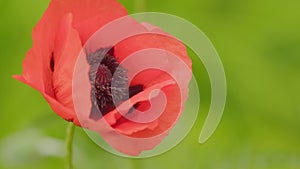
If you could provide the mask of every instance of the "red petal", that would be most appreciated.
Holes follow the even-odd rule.
[[[114,121],[113,127],[119,132],[132,137],[145,138],[156,136],[170,130],[176,123],[182,112],[184,103],[184,99],[182,93],[177,85],[171,84],[166,81],[159,85],[155,85],[134,96],[129,100],[121,104],[118,108],[119,112],[125,117],[118,116]],[[148,103],[142,101],[147,101],[149,100],[153,106],[153,108],[149,110],[141,112],[134,111],[127,115],[128,109],[130,109],[134,104],[139,103],[143,105]],[[160,97],[155,97],[150,100],[149,99],[151,92],[156,89],[160,89],[164,93],[166,97],[166,101]],[[152,122],[143,123],[143,119],[147,119],[146,121],[154,119]],[[135,119],[139,119],[140,123],[135,121],[129,118],[132,117]],[[163,104],[164,108],[160,108],[159,104]],[[108,120],[106,117],[105,115],[105,119]]]
[[[182,61],[191,69],[191,61],[187,54],[185,46],[178,40],[162,32],[159,28],[154,27],[153,33],[149,32],[151,34],[144,34],[133,36],[124,40],[115,46],[115,53],[119,60],[121,62],[129,56],[134,53],[145,49],[149,49],[154,48],[163,50],[172,53]],[[139,84],[146,84],[153,83],[153,80],[157,80],[157,77],[162,75],[162,72],[155,70],[149,70],[142,72],[138,75],[142,78],[136,78],[132,81],[132,85]],[[158,34],[152,34],[156,32]],[[134,64],[139,64],[138,62]],[[149,29],[149,26],[146,27]],[[184,80],[187,81],[189,80]]]
[[[57,114],[66,119],[70,119],[69,114],[75,115],[74,109],[72,104],[71,89],[72,75],[75,59],[79,53],[76,53],[80,44],[84,44],[87,39],[98,29],[110,21],[119,17],[126,15],[127,13],[120,3],[115,0],[52,0],[48,8],[39,22],[33,31],[32,37],[33,39],[33,45],[23,62],[23,71],[22,76],[13,76],[17,79],[31,86],[43,94]],[[55,53],[54,63],[54,71],[53,76],[50,65],[53,52]],[[72,25],[78,29],[79,34],[75,30],[71,30],[71,18],[69,13],[73,14],[73,20]],[[69,15],[64,19],[68,25],[62,25],[62,18],[67,15]],[[56,31],[60,28],[59,32]],[[68,112],[65,111],[69,108]],[[63,34],[68,33],[68,35]],[[49,99],[50,97],[54,99]]]
[[[132,134],[131,137],[136,137],[140,138],[151,137],[159,135],[165,132],[167,132],[175,125],[181,114],[183,110],[183,105],[184,101],[181,100],[182,98],[180,90],[177,85],[171,85],[163,88],[162,87],[162,92],[164,92],[166,96],[167,103],[165,104],[166,106],[163,113],[159,117],[157,120],[157,124],[159,124],[154,128],[148,128],[147,130],[139,131],[135,133]],[[156,106],[158,105],[153,105]]]
[[[187,54],[185,46],[175,38],[166,34],[159,29],[149,26],[145,27],[134,22],[129,17],[106,27],[96,35],[87,43],[88,49],[96,49],[100,47],[114,46],[115,54],[122,66],[128,70],[130,76],[132,70],[142,65],[147,65],[147,62],[164,66],[170,69],[176,77],[173,78],[166,72],[154,70],[145,70],[132,79],[132,84],[141,84],[145,87],[144,90],[123,103],[116,109],[110,112],[98,121],[91,120],[86,112],[91,110],[90,88],[81,89],[81,86],[89,86],[89,80],[87,76],[88,72],[88,66],[84,57],[82,57],[76,71],[78,75],[74,82],[75,90],[73,94],[76,110],[80,118],[82,126],[99,133],[107,143],[119,151],[129,155],[138,155],[142,151],[152,149],[167,135],[169,131],[176,123],[183,109],[183,104],[187,97],[188,89],[188,83],[191,77],[191,62]],[[139,102],[143,108],[147,107],[147,101],[153,101],[149,96],[154,89],[160,89],[165,93],[166,99],[165,109],[160,116],[156,119],[147,123],[140,123],[126,119],[127,116],[123,117],[134,104]],[[124,63],[135,51],[145,57],[143,58],[129,61],[128,64]],[[146,53],[139,53],[142,49],[153,49],[157,49]],[[168,55],[174,58],[161,63],[161,59],[168,59]],[[116,45],[113,45],[122,39],[126,39]],[[179,60],[184,66],[177,65]],[[163,57],[153,57],[152,54],[155,55]],[[134,35],[139,33],[144,33],[146,34]],[[138,111],[134,111],[131,113],[138,113]],[[151,111],[155,114],[157,112]]]
[[[33,87],[41,92],[55,112],[60,116],[69,121],[73,121],[75,119],[76,123],[78,124],[74,110],[72,99],[72,80],[75,63],[78,55],[82,48],[80,39],[78,33],[72,26],[72,16],[73,15],[69,14],[62,18],[58,28],[55,41],[56,42],[52,53],[54,62],[54,73],[50,69],[50,59],[48,59],[42,51],[39,51],[39,49],[44,48],[39,44],[33,46],[32,50],[28,54],[26,58],[23,63],[24,69],[22,77],[15,76],[17,79]],[[48,62],[45,61],[47,58]]]
[[[53,83],[53,89],[55,94],[55,98],[60,104],[69,109],[73,111],[69,112],[73,114],[74,118],[76,117],[73,104],[72,93],[72,82],[75,64],[79,54],[82,49],[81,42],[78,33],[72,26],[72,14],[67,14],[62,20],[59,27],[55,41],[54,56],[54,62]]]
[[[127,11],[118,1],[114,0],[52,0],[50,5],[47,11],[50,18],[46,20],[51,22],[51,19],[54,19],[53,22],[57,22],[56,18],[60,18],[68,13],[72,13],[74,17],[73,24],[75,28],[79,32],[83,45],[86,41],[94,32],[107,23],[117,18],[127,15]]]
[[[145,110],[142,114],[136,110],[130,113],[128,117],[127,111],[132,108],[136,103],[146,104],[148,103],[143,101],[149,101],[149,97],[154,90],[158,90],[170,85],[174,84],[174,81],[170,80],[169,81],[165,81],[160,83],[158,83],[150,87],[139,93],[123,103],[116,109],[104,117],[107,122],[111,125],[119,132],[126,135],[131,135],[134,133],[147,129],[153,129],[158,126],[157,120],[158,116],[164,111],[161,108],[160,110],[158,105],[157,107],[157,102],[155,103],[152,101],[154,107],[150,108],[147,112]],[[111,118],[106,118],[111,116],[110,114],[119,114],[119,113],[126,117],[117,116],[115,115],[113,121],[115,123],[112,123]],[[163,104],[163,99],[156,100],[162,104]],[[131,118],[137,119],[137,121],[132,120]],[[151,135],[147,136],[151,138]],[[146,112],[147,113],[148,116],[146,116]],[[142,107],[145,105],[141,105]]]

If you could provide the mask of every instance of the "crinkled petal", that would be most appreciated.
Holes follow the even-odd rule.
[[[50,57],[47,62],[42,59],[48,58],[44,56],[42,52],[38,53],[37,50],[37,46],[34,46],[27,56],[24,62],[24,69],[22,77],[16,76],[17,79],[33,87],[41,92],[55,112],[60,116],[69,121],[75,120],[77,125],[78,123],[74,109],[72,98],[72,80],[75,63],[78,55],[82,48],[80,38],[78,33],[72,26],[72,14],[68,14],[62,17],[57,30],[55,41],[56,42]],[[34,60],[35,57],[38,60]],[[47,70],[40,71],[44,69]],[[43,82],[45,84],[40,84]],[[52,60],[52,63],[49,61]]]
[[[176,123],[183,110],[183,105],[188,93],[188,84],[191,77],[191,62],[187,54],[185,46],[178,40],[155,27],[141,25],[132,19],[128,17],[115,22],[110,25],[106,25],[103,30],[98,31],[87,43],[87,49],[94,51],[100,48],[114,46],[114,52],[121,66],[128,70],[128,75],[132,85],[143,85],[143,91],[135,95],[122,103],[114,110],[105,115],[104,117],[96,121],[89,117],[92,105],[90,97],[90,90],[91,90],[89,78],[87,77],[89,69],[84,56],[80,59],[77,66],[74,90],[73,96],[75,101],[75,107],[79,117],[82,126],[99,133],[106,142],[119,151],[129,155],[138,155],[143,151],[152,149],[160,143],[168,134],[170,130]],[[160,94],[152,96],[152,91],[160,90],[164,94],[166,99],[165,106],[161,114],[157,114],[157,112],[152,106],[152,102],[155,109],[157,104],[156,99],[162,95]],[[139,69],[142,66],[149,66],[148,64],[159,66],[167,71],[151,69],[145,70],[134,76],[134,71]],[[156,114],[157,118],[151,121],[144,122],[143,114],[147,115]],[[136,103],[142,104],[135,110],[128,113]],[[134,55],[142,57],[125,62]],[[147,110],[148,102],[151,102],[151,107]],[[89,86],[82,90],[79,86]],[[130,114],[134,119],[138,121],[131,120]]]
[[[80,35],[83,45],[89,37],[96,31],[104,25],[109,22],[117,18],[127,15],[127,11],[118,1],[114,0],[52,0],[48,8],[38,26],[49,25],[42,30],[54,28],[58,23],[60,18],[69,13],[72,13],[74,17],[73,21],[73,25]]]
[[[33,42],[32,47],[27,54],[23,62],[23,71],[21,76],[15,76],[13,77],[31,86],[43,94],[53,98],[59,103],[59,105],[71,110],[72,111],[65,114],[75,114],[72,107],[71,85],[71,81],[64,85],[62,85],[72,78],[70,75],[73,70],[69,69],[74,67],[74,59],[78,55],[77,51],[78,44],[84,44],[87,39],[98,29],[107,23],[119,17],[126,15],[127,13],[124,7],[116,0],[52,0],[49,5],[43,16],[34,29],[32,34]],[[62,28],[62,18],[69,15],[73,16],[72,22],[68,22],[69,25]],[[54,61],[54,69],[59,71],[52,73],[53,65],[52,65]],[[67,120],[61,112],[55,112]],[[74,45],[74,51],[69,50],[73,50],[69,45]],[[66,30],[73,26],[72,31]],[[68,40],[73,41],[66,45]],[[61,35],[65,33],[70,33],[67,35]],[[60,51],[60,54],[54,54]],[[58,58],[61,56],[65,56],[62,58]],[[61,72],[63,75],[59,75]]]
[[[157,103],[163,104],[165,103],[167,107],[167,103],[162,97],[158,98],[156,94],[153,96],[152,92],[155,90],[159,90],[167,86],[175,84],[173,80],[169,80],[154,85],[148,88],[134,96],[117,107],[115,110],[104,116],[104,118],[109,125],[113,126],[117,131],[121,133],[129,136],[137,132],[147,129],[153,130],[155,128],[159,125],[157,122],[159,118],[164,111],[164,107],[159,107]],[[134,105],[138,103],[142,105],[139,106],[143,107],[144,105],[149,103],[144,101],[149,101],[152,106],[149,110],[140,113],[139,109],[137,109],[132,112],[128,114],[128,111],[133,108]],[[147,136],[151,138],[151,135]]]
[[[72,14],[68,14],[62,18],[57,34],[55,41],[55,46],[53,56],[54,64],[53,81],[52,79],[53,84],[53,88],[55,95],[55,99],[62,105],[67,108],[71,110],[71,112],[76,119],[76,114],[74,108],[72,97],[72,84],[74,69],[77,58],[79,54],[82,49],[81,43],[78,32],[72,27]]]

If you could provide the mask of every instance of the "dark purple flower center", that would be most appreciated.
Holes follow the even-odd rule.
[[[92,102],[92,110],[90,116],[91,119],[98,120],[104,115],[113,110],[123,101],[142,91],[144,86],[142,85],[129,86],[127,74],[127,70],[122,67],[118,62],[114,55],[114,49],[101,48],[94,52],[88,54],[87,58],[90,65],[90,70],[89,75],[92,88],[91,92]],[[135,108],[138,104],[134,106]]]

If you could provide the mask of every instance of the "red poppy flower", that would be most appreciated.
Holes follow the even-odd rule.
[[[113,147],[123,153],[130,155],[137,155],[146,150],[153,149],[168,133],[175,124],[183,109],[184,102],[187,98],[189,81],[191,77],[191,62],[182,43],[164,32],[158,28],[146,23],[141,24],[128,17],[108,26],[110,22],[127,15],[126,11],[116,0],[52,0],[47,10],[33,31],[33,45],[23,62],[23,71],[22,76],[13,76],[17,79],[40,91],[55,112],[64,119],[82,127],[96,131]]]

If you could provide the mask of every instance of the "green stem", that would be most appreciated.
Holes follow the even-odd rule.
[[[134,5],[135,12],[145,12],[146,8],[146,0],[136,0],[135,3],[135,7]]]
[[[66,169],[73,169],[73,161],[72,163],[73,155],[73,142],[75,127],[73,123],[71,121],[68,125],[67,129],[66,146]]]

